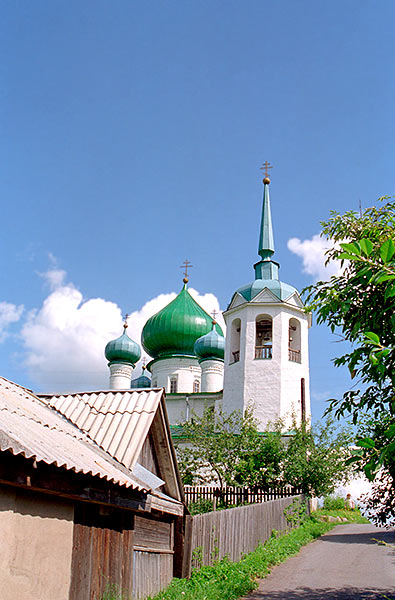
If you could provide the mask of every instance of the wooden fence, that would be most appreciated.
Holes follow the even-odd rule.
[[[207,513],[190,517],[191,536],[190,543],[191,567],[198,567],[205,565],[211,565],[215,559],[224,557],[226,554],[232,562],[240,560],[243,554],[253,551],[259,544],[265,542],[271,535],[273,529],[284,531],[288,525],[283,511],[296,499],[303,501],[305,496],[299,495],[246,506],[242,506],[230,509]]]
[[[257,487],[253,488],[227,486],[223,488],[211,486],[191,486],[185,485],[184,489],[186,505],[188,505],[201,499],[213,501],[214,506],[217,500],[221,498],[225,505],[230,506],[234,505],[260,503],[281,498],[286,498],[297,495],[301,493],[300,489],[289,486],[273,489],[265,489]]]

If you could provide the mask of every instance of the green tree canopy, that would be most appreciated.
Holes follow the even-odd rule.
[[[336,485],[345,479],[349,470],[346,465],[349,439],[344,431],[337,431],[331,422],[311,428],[303,424],[299,428],[295,423],[292,434],[282,434],[283,424],[279,422],[272,425],[268,431],[259,432],[253,414],[248,410],[243,416],[239,410],[228,414],[221,411],[206,410],[201,417],[195,415],[192,420],[182,425],[185,438],[183,442],[178,444],[177,453],[181,474],[185,484],[198,484],[216,482],[222,487],[226,484],[250,487],[260,486],[267,489],[289,485],[300,488],[308,495],[320,495],[333,493]]]
[[[333,211],[330,219],[322,224],[324,236],[333,241],[333,247],[328,253],[328,261],[338,261],[342,268],[341,273],[325,282],[319,282],[308,289],[309,309],[316,312],[318,322],[328,324],[332,331],[340,331],[344,339],[351,343],[351,350],[333,360],[336,366],[346,365],[357,383],[340,398],[332,400],[329,409],[338,417],[351,414],[354,424],[358,424],[357,449],[352,460],[363,468],[368,478],[373,480],[379,472],[387,488],[381,488],[381,496],[391,500],[381,504],[376,501],[376,514],[379,521],[384,522],[391,514],[395,518],[393,503],[395,491],[395,330],[395,202],[383,197],[379,206],[366,209],[361,215],[355,212],[348,212],[342,215]],[[368,417],[364,425],[360,419],[366,412]],[[376,500],[380,497],[380,489],[375,494]]]

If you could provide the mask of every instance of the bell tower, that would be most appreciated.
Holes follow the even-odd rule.
[[[274,240],[270,205],[268,169],[271,165],[267,162],[263,164],[264,176],[263,201],[258,250],[260,260],[254,265],[255,277],[253,282],[238,289],[234,294],[224,316],[227,328],[224,363],[224,380],[223,407],[225,411],[244,410],[251,407],[262,431],[280,417],[284,422],[284,428],[290,430],[294,416],[298,423],[310,417],[308,338],[308,330],[311,324],[310,316],[305,313],[303,303],[298,292],[294,287],[279,280],[279,263],[273,260]]]

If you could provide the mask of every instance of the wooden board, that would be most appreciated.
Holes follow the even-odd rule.
[[[173,550],[173,546],[172,542],[173,538],[173,524],[174,523],[144,518],[146,517],[136,516],[135,521],[135,528],[134,541],[135,545],[142,547],[146,547],[159,550]]]
[[[284,530],[288,527],[284,514],[284,509],[294,501],[295,497],[274,500],[263,503],[240,507],[193,516],[192,527],[191,551],[195,551],[195,557],[192,561],[192,567],[198,567],[212,564],[217,558],[221,558],[227,555],[232,562],[240,560],[243,554],[250,552],[270,537],[273,530]],[[184,553],[188,549],[185,545]],[[188,542],[186,538],[185,542],[186,546]]]

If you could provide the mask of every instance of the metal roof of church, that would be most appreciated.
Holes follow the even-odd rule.
[[[157,313],[148,319],[143,329],[141,339],[144,350],[155,359],[177,356],[194,356],[194,343],[200,337],[211,331],[212,318],[194,299],[189,292],[185,281],[184,285],[175,299]],[[219,334],[224,335],[218,323],[215,328]]]
[[[0,377],[0,450],[9,451],[16,455],[20,454],[27,458],[32,458],[39,462],[55,465],[75,472],[99,477],[120,485],[141,490],[149,490],[149,486],[143,483],[108,454],[100,449],[96,443],[71,423],[50,408],[41,400],[30,391],[12,382]]]

